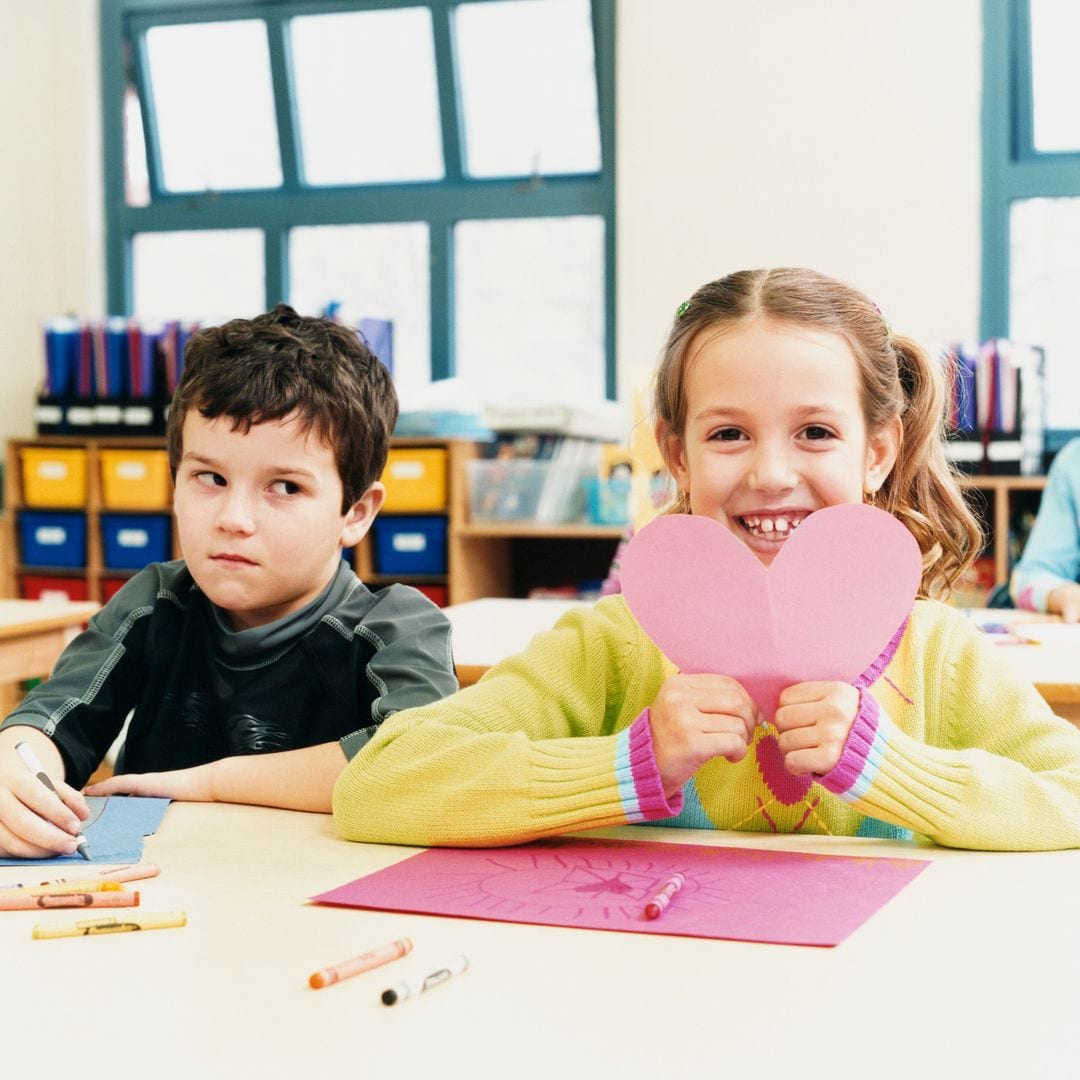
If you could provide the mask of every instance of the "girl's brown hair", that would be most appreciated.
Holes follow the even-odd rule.
[[[896,416],[902,421],[902,438],[897,460],[874,502],[894,515],[914,534],[923,556],[922,594],[928,596],[946,596],[982,547],[982,533],[964,498],[944,450],[945,387],[943,366],[912,339],[893,334],[875,304],[853,287],[814,271],[798,268],[741,270],[701,287],[679,308],[656,374],[654,402],[660,450],[669,461],[670,438],[683,436],[686,420],[685,374],[692,343],[701,331],[759,316],[837,334],[849,344],[859,367],[863,413],[868,433],[872,436]]]

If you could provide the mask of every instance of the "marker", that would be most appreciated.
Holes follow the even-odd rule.
[[[684,874],[676,872],[668,879],[658,892],[646,904],[644,913],[647,919],[653,920],[659,918],[663,912],[685,884]]]
[[[448,962],[446,966],[423,976],[417,976],[407,981],[395,985],[384,991],[381,996],[382,1003],[389,1006],[422,993],[448,980],[454,975],[464,973],[470,965],[466,955],[459,955]]]
[[[399,958],[409,953],[414,946],[409,938],[404,938],[367,951],[355,957],[312,974],[309,978],[309,985],[313,988],[322,988],[349,977],[375,968]]]
[[[29,910],[59,908],[111,908],[140,906],[140,894],[136,892],[121,891],[99,892],[79,892],[36,894],[29,891],[20,891],[0,896],[0,911],[11,910]]]
[[[182,912],[156,914],[142,914],[131,916],[93,919],[80,921],[73,924],[39,924],[33,927],[32,935],[33,939],[50,939],[74,936],[86,936],[144,930],[150,930],[185,926],[187,922],[186,913]]]
[[[15,748],[17,752],[29,771],[36,776],[39,781],[59,798],[59,794],[33,749],[29,743],[24,741],[16,744]],[[89,861],[91,858],[86,837],[80,834],[76,839],[77,851],[85,859]]]
[[[120,883],[149,878],[160,874],[160,868],[151,862],[97,871],[99,876],[106,879],[100,886],[94,886],[92,881],[79,878],[63,877],[36,883],[19,883],[0,886],[0,892],[6,889],[51,889],[55,886],[66,886],[67,891],[89,891],[96,887],[105,888],[119,887]]]

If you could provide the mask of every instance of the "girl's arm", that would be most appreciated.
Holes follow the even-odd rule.
[[[895,721],[876,705],[857,718],[840,765],[820,779],[823,785],[870,816],[920,832],[942,846],[990,850],[1046,850],[1080,847],[1080,730],[1055,715],[1031,685],[1014,673],[983,635],[958,614],[941,608],[921,630],[915,667],[921,671],[921,705],[926,727],[924,740],[901,731],[899,703],[889,706],[898,712]]]
[[[1043,611],[1054,610],[1064,614],[1063,605],[1059,602],[1051,606],[1050,596],[1054,592],[1060,602],[1062,590],[1075,585],[1080,577],[1080,438],[1068,444],[1057,456],[1051,466],[1035,523],[1010,582],[1010,592],[1017,606],[1031,610]]]
[[[438,703],[405,711],[389,718],[343,771],[334,790],[334,815],[346,839],[416,845],[498,846],[576,830],[669,816],[674,811],[662,794],[653,757],[647,709],[670,668],[633,622],[621,598],[609,598],[590,610],[568,612],[554,630],[536,636],[527,651],[498,665],[480,683]]]

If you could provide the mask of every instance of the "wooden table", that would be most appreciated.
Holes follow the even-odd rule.
[[[14,707],[18,699],[17,683],[23,680],[48,675],[62,649],[100,605],[92,602],[79,602],[3,599],[0,603],[0,718],[7,715]]]
[[[524,649],[535,633],[548,629],[567,611],[585,603],[578,601],[488,598],[451,606],[445,609],[453,627],[453,647],[460,682],[464,686],[472,684],[493,664]],[[1022,676],[1030,680],[1058,714],[1080,725],[1080,626],[1066,626],[1056,617],[1008,609],[968,609],[969,616],[979,623],[991,622],[1027,624],[1029,633],[1041,643],[1036,646],[999,646],[1003,661],[1013,664]],[[1031,623],[1041,624],[1037,630]]]
[[[328,816],[228,805],[172,804],[144,854],[163,868],[159,877],[138,883],[144,912],[187,911],[185,928],[81,938],[31,940],[34,923],[69,919],[64,913],[0,912],[0,949],[6,974],[4,1075],[101,1080],[140,1074],[162,1080],[292,1080],[306,1076],[540,1080],[615,1077],[621,1080],[741,1076],[752,1080],[922,1077],[930,1080],[1065,1077],[1076,1068],[1078,994],[1074,968],[1080,942],[1076,903],[1080,853],[985,854],[877,840],[627,827],[589,835],[867,856],[906,856],[933,860],[923,873],[836,948],[798,947],[511,924],[310,905],[308,897],[400,860],[414,849],[345,843]],[[399,962],[315,992],[306,985],[309,973],[401,936],[413,938],[414,953]],[[388,1009],[378,997],[390,983],[440,965],[461,952],[470,957],[470,971],[415,999]],[[57,875],[0,867],[0,884]]]

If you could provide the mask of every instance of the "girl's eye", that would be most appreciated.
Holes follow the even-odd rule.
[[[202,471],[194,473],[195,480],[200,484],[206,486],[218,486],[222,487],[226,486],[226,481],[221,475],[210,471]]]
[[[813,440],[820,440],[832,438],[834,434],[827,428],[820,425],[811,425],[806,428],[804,433],[807,438]]]
[[[740,429],[732,427],[725,427],[715,430],[709,438],[720,441],[736,441],[743,437]]]
[[[272,482],[271,487],[272,492],[277,495],[295,495],[301,490],[298,484],[294,482],[286,480],[280,480]]]

